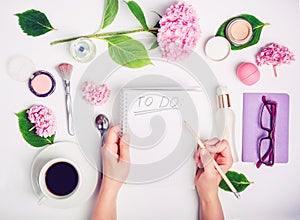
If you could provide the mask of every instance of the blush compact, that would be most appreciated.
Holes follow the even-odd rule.
[[[31,92],[35,95],[39,97],[46,97],[50,95],[54,92],[56,85],[56,83],[54,77],[48,72],[43,70],[39,70],[39,71],[34,72],[32,76],[30,78],[28,82],[28,85]]]

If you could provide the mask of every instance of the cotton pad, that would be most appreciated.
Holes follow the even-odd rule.
[[[8,61],[7,68],[8,75],[13,79],[17,81],[23,82],[27,82],[31,75],[36,71],[34,63],[27,57],[22,55],[15,55]]]
[[[228,56],[230,53],[230,49],[231,47],[229,42],[226,38],[219,36],[215,36],[217,37],[213,37],[208,40],[205,46],[205,52],[207,56],[208,57],[213,60],[215,61],[219,61],[223,60],[228,57]]]

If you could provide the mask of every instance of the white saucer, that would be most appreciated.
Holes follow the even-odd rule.
[[[31,173],[31,179],[32,185],[34,192],[38,198],[38,201],[42,197],[40,189],[38,183],[38,173],[42,166],[48,161],[55,158],[65,158],[73,161],[78,167],[80,169],[82,180],[80,185],[78,191],[69,197],[64,199],[60,199],[48,198],[42,201],[42,204],[45,205],[56,208],[66,209],[67,208],[71,208],[80,204],[88,200],[94,192],[98,182],[98,170],[95,168],[87,161],[80,148],[77,144],[69,142],[59,142],[45,148],[38,153],[35,158],[32,164]]]

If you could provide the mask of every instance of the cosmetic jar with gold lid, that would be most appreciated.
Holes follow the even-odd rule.
[[[226,37],[232,44],[236,46],[240,46],[245,44],[247,43],[252,39],[253,35],[253,31],[252,26],[246,19],[240,18],[234,18],[227,24],[225,34],[226,32]]]

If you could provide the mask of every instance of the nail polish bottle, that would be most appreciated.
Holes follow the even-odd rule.
[[[221,86],[217,88],[217,105],[216,118],[216,122],[218,133],[218,137],[221,139],[226,139],[229,143],[233,159],[234,162],[238,161],[238,157],[236,149],[235,132],[235,115],[234,111],[230,108],[231,106],[229,93],[227,87],[223,86]]]

